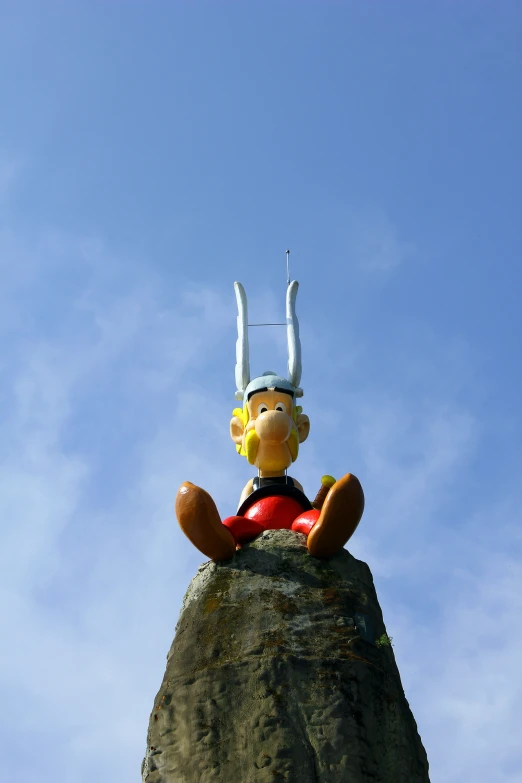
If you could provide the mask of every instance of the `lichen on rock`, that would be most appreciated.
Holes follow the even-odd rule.
[[[229,561],[204,563],[188,587],[169,654],[165,676],[152,711],[142,772],[144,783],[272,783],[279,780],[294,783],[429,783],[427,758],[401,685],[392,647],[373,642],[387,635],[369,567],[344,550],[327,561],[309,556],[304,535],[286,530],[270,530],[240,549]]]

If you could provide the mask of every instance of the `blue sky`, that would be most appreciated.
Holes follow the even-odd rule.
[[[228,425],[234,403],[235,319],[234,279],[245,284],[253,321],[278,320],[284,314],[285,250],[290,247],[292,276],[300,281],[298,304],[303,350],[303,405],[311,420],[311,434],[292,472],[313,496],[323,473],[359,475],[368,499],[364,518],[348,549],[371,566],[405,688],[430,760],[433,783],[516,783],[522,763],[519,739],[522,582],[520,406],[521,265],[522,11],[516,2],[212,2],[79,2],[4,2],[0,9],[0,179],[1,479],[0,614],[5,633],[0,653],[0,783],[139,781],[150,709],[160,684],[183,594],[203,557],[182,537],[172,511],[178,484],[189,479],[211,491],[223,516],[230,514],[251,471],[229,440]],[[284,329],[251,330],[252,371],[286,369]]]

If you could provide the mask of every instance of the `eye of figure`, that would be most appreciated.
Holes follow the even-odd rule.
[[[258,415],[259,415],[267,411],[268,411],[268,407],[266,403],[260,403],[258,406],[257,411]]]
[[[286,413],[287,412],[286,405],[282,402],[278,402],[275,407],[275,410],[278,411]]]

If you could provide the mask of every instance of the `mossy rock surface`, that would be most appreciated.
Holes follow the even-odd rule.
[[[429,783],[427,758],[403,691],[392,648],[365,640],[354,619],[357,614],[367,616],[377,639],[386,632],[370,569],[345,550],[325,562],[309,556],[304,535],[285,530],[267,532],[237,552],[229,562],[203,564],[189,586],[168,657],[166,673],[152,711],[142,772],[144,783],[278,783]]]

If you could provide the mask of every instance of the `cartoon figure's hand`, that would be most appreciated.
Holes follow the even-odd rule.
[[[321,509],[332,486],[336,483],[336,479],[329,475],[324,475],[321,479],[321,487],[318,492],[315,499],[312,503],[312,507],[319,510]]]

